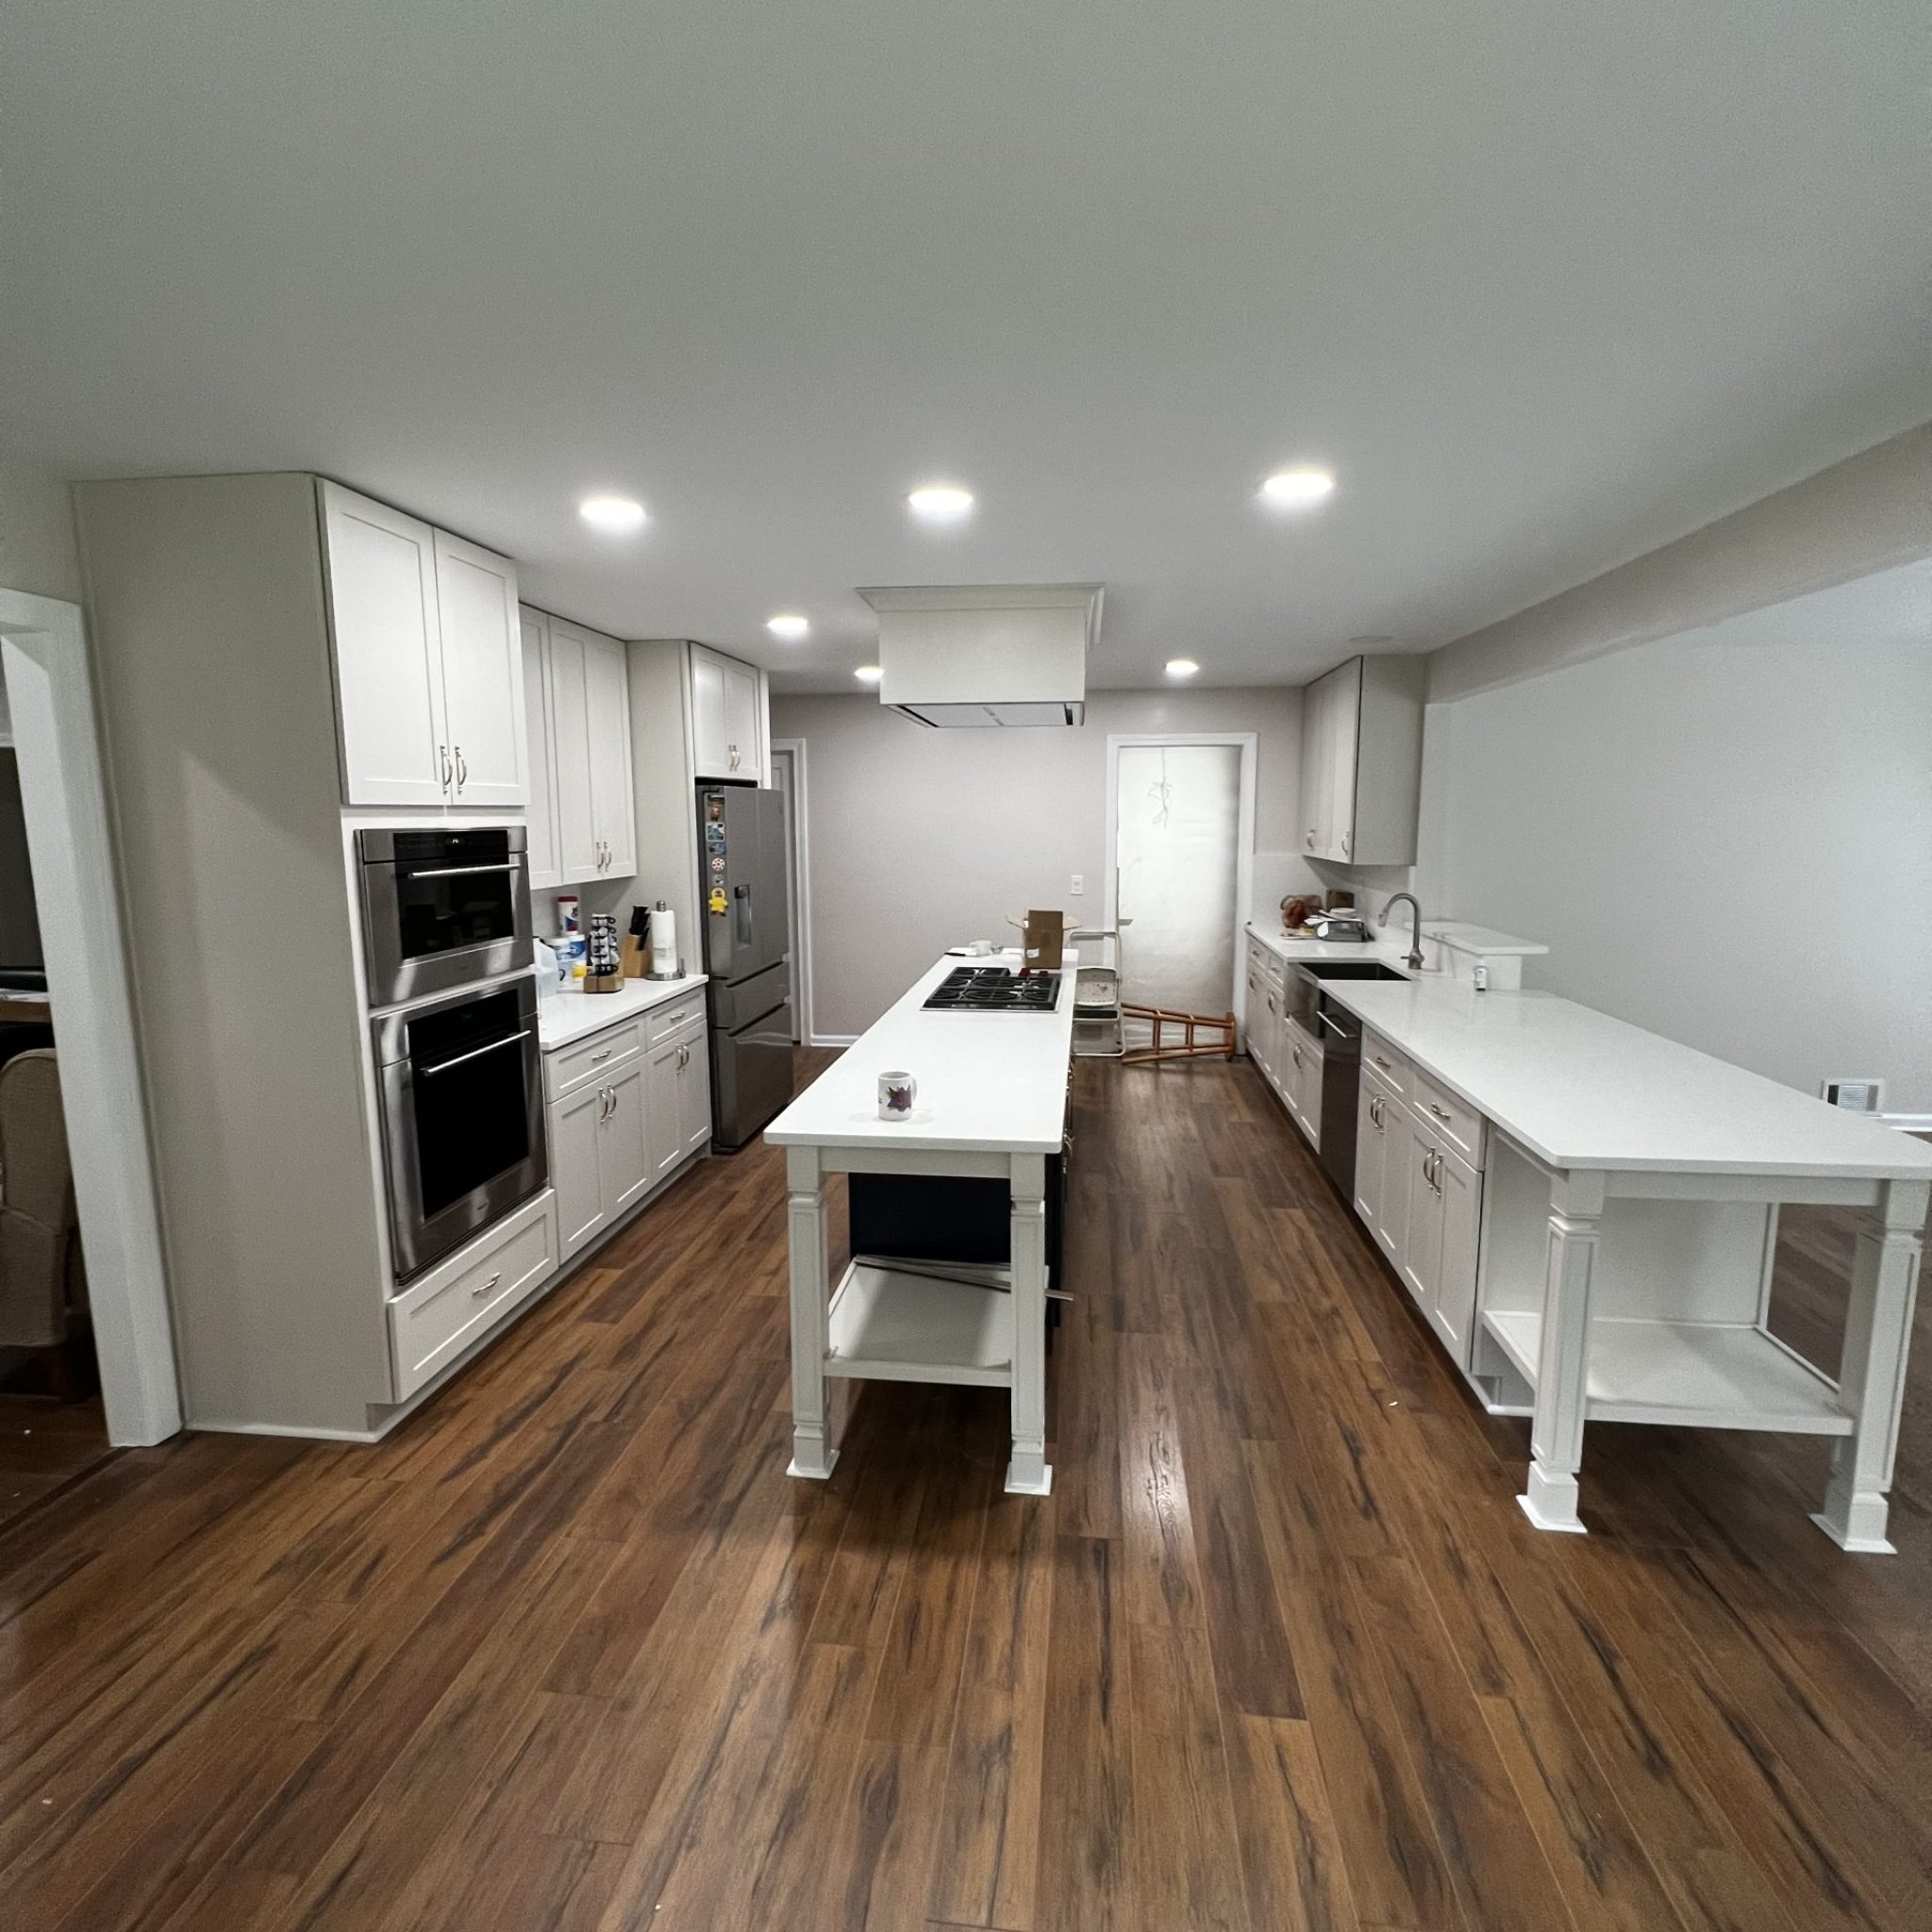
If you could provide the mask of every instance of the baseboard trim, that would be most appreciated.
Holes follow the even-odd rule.
[[[1932,1133],[1932,1112],[1923,1113],[1884,1113],[1876,1116],[1881,1124],[1910,1133]]]

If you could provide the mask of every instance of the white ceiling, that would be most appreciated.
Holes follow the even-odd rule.
[[[1536,0],[689,0],[683,3],[176,0],[144,8],[9,0],[0,54],[0,439],[71,474],[313,466],[516,555],[527,596],[624,635],[696,635],[782,670],[781,689],[848,689],[874,631],[857,584],[1105,580],[1097,686],[1138,685],[1184,649],[1210,682],[1302,681],[1371,632],[1430,647],[1540,599],[1932,415],[1925,210],[1932,203],[1917,0],[1606,0],[1577,8]],[[1298,459],[1332,464],[1341,485],[1325,508],[1285,521],[1257,507],[1256,480]],[[959,533],[914,526],[903,493],[937,477],[971,485],[980,510]],[[641,495],[655,521],[641,539],[598,538],[573,512],[593,488]],[[780,646],[761,626],[783,608],[813,618],[809,642]]]

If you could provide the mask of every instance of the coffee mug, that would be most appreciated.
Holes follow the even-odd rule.
[[[889,1071],[878,1074],[877,1110],[880,1120],[898,1122],[909,1118],[916,1094],[916,1081],[912,1073],[902,1071]]]

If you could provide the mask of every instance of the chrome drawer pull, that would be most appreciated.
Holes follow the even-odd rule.
[[[481,1298],[494,1289],[502,1279],[500,1271],[479,1286],[471,1291],[473,1298]]]
[[[1448,1124],[1454,1116],[1438,1107],[1433,1103],[1428,1103],[1428,1111],[1439,1120]]]

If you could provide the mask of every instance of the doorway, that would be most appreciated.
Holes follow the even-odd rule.
[[[1240,970],[1242,927],[1248,916],[1254,836],[1255,735],[1201,733],[1108,738],[1108,926],[1121,929],[1122,991],[1127,1001],[1209,1015],[1241,1011],[1244,976]]]
[[[783,800],[786,833],[788,921],[792,988],[793,1044],[809,1044],[813,1038],[809,928],[806,779],[806,741],[795,739],[772,741],[772,784]]]
[[[33,1150],[13,1177],[24,1187],[40,1184],[51,1130],[32,1124],[35,1107],[65,1131],[64,1171],[54,1177],[56,1194],[71,1187],[84,1256],[81,1290],[98,1367],[106,1441],[122,1445],[158,1442],[180,1429],[181,1417],[105,780],[81,610],[71,603],[0,590],[0,680],[6,685],[25,845],[35,892],[45,988],[15,987],[16,997],[34,993],[56,1043],[52,1078],[9,1092],[29,1110],[25,1142]],[[73,1302],[62,1272],[57,1295],[38,1262],[30,1300],[52,1307],[40,1324],[72,1326]],[[30,1246],[59,1245],[63,1230],[28,1207]]]

